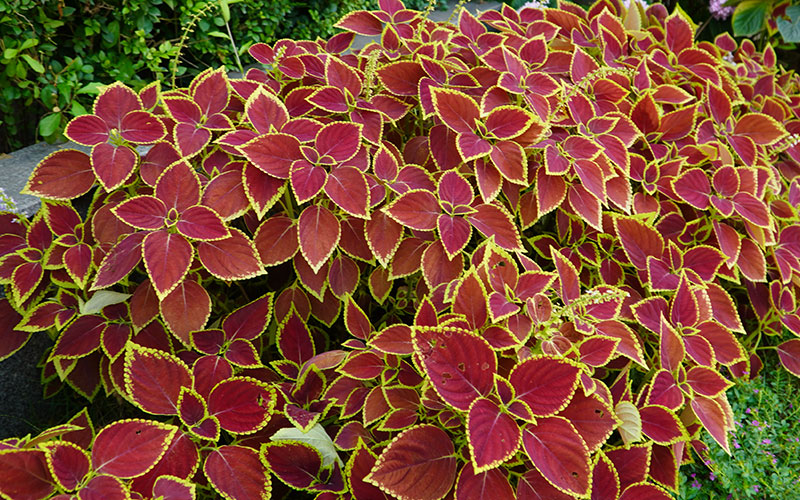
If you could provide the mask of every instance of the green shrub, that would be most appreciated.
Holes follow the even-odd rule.
[[[0,3],[0,153],[10,151],[42,139],[52,141],[59,139],[66,123],[73,117],[87,113],[100,85],[120,80],[137,90],[151,80],[164,80],[171,75],[173,61],[180,51],[180,61],[175,69],[178,75],[188,78],[211,66],[223,65],[230,69],[237,69],[237,62],[219,6],[222,0],[84,0],[66,3],[61,0],[7,0]],[[231,34],[241,55],[255,42],[272,42],[281,38],[305,39],[326,38],[333,34],[335,21],[352,10],[375,7],[377,0],[240,0],[228,1]],[[179,42],[185,28],[190,25],[194,27],[180,47]]]
[[[800,384],[797,379],[786,373],[772,354],[766,358],[767,362],[760,375],[751,380],[743,379],[728,392],[728,398],[736,418],[735,429],[732,433],[732,456],[725,455],[706,435],[697,443],[701,449],[705,448],[704,457],[682,471],[681,498],[686,500],[713,499],[757,500],[770,499],[795,500],[800,498],[800,405]]]

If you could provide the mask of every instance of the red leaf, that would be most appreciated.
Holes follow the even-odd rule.
[[[427,231],[435,229],[438,216],[442,211],[433,193],[425,190],[415,189],[406,192],[382,210],[388,215],[401,224],[419,230]]]
[[[488,315],[486,300],[486,292],[475,272],[470,272],[461,282],[456,290],[452,308],[453,313],[464,315],[472,330],[479,330],[485,325]]]
[[[91,153],[91,161],[93,172],[106,191],[111,191],[123,185],[133,172],[136,166],[138,158],[136,153],[126,146],[114,146],[107,143],[103,143],[93,147]]]
[[[447,433],[437,427],[430,425],[419,425],[402,432],[384,449],[370,473],[364,480],[369,483],[394,496],[413,498],[420,500],[438,500],[446,495],[453,485],[455,479],[457,462],[453,444]]]
[[[413,334],[414,351],[420,357],[425,371],[441,398],[457,409],[467,411],[474,400],[491,392],[494,384],[493,376],[497,368],[497,360],[493,350],[486,340],[461,329],[449,327],[418,327]]]
[[[682,278],[676,292],[672,299],[670,310],[670,320],[672,324],[676,326],[681,325],[685,327],[690,327],[696,325],[701,314],[699,307],[700,305],[686,278]]]
[[[48,466],[52,472],[54,478],[60,487],[68,491],[76,490],[90,470],[89,456],[83,449],[73,443],[66,441],[62,441],[45,445],[46,454]]]
[[[766,273],[766,263],[764,255],[760,248],[750,239],[746,238],[741,240],[741,249],[736,263],[743,275],[751,281],[764,281]]]
[[[8,448],[0,451],[0,494],[7,498],[20,499],[41,499],[48,498],[53,492],[55,488],[51,474],[46,464],[44,451],[35,449],[20,449]]]
[[[89,191],[95,182],[95,175],[91,168],[91,163],[88,155],[80,151],[72,149],[64,149],[49,155],[39,162],[30,177],[22,193],[29,194],[55,200],[69,200],[82,195]]]
[[[522,434],[514,418],[505,413],[491,400],[482,397],[473,401],[469,409],[467,424],[470,454],[475,473],[480,473],[498,467],[509,458],[515,454],[519,446]]]
[[[777,346],[777,350],[781,363],[789,372],[798,377],[800,377],[800,340],[796,339],[792,339],[782,343]]]
[[[131,478],[143,475],[155,465],[166,451],[168,444],[178,430],[176,426],[140,419],[131,419],[118,421],[108,425],[99,431],[94,441],[91,454],[92,469],[97,473],[107,474],[121,478]]]
[[[293,309],[287,318],[280,326],[277,337],[277,346],[281,354],[285,359],[293,362],[301,366],[315,355],[315,348],[312,336],[306,324]]]
[[[376,210],[371,214],[371,218],[365,223],[365,230],[366,240],[371,251],[381,265],[386,267],[399,247],[403,232],[403,226],[391,218],[383,211]]]
[[[554,247],[550,247],[551,258],[555,266],[557,272],[559,288],[558,289],[560,297],[565,304],[569,304],[580,297],[580,290],[581,286],[579,278],[578,271],[570,261],[560,252]]]
[[[712,437],[723,449],[726,453],[730,454],[727,436],[726,418],[723,410],[717,402],[712,399],[702,396],[696,395],[691,401],[691,407],[697,417]]]
[[[161,497],[165,500],[194,500],[196,485],[170,477],[159,477],[156,481],[153,487],[153,496],[157,498]]]
[[[580,361],[589,365],[598,367],[603,366],[615,355],[617,346],[620,342],[620,339],[612,338],[601,336],[594,336],[586,339],[579,345]]]
[[[605,455],[599,454],[593,467],[591,489],[592,493],[591,500],[601,500],[609,498],[617,499],[620,491],[620,485],[619,476],[613,464]]]
[[[490,156],[494,165],[504,178],[511,182],[516,184],[527,185],[527,159],[520,145],[514,142],[508,141],[498,141],[492,146]]]
[[[664,249],[663,237],[653,228],[648,226],[633,218],[614,217],[614,226],[623,248],[631,263],[638,269],[646,270],[647,257],[652,256],[661,259]]]
[[[413,353],[412,330],[408,325],[399,324],[392,325],[382,330],[369,340],[369,345],[381,351],[389,354],[406,355]]]
[[[737,135],[743,135],[748,137],[753,140],[756,144],[768,146],[773,144],[782,138],[786,135],[786,131],[778,121],[768,115],[760,113],[748,113],[739,117],[734,127],[733,133]]]
[[[358,284],[360,275],[358,266],[353,260],[348,257],[343,255],[339,255],[333,259],[328,272],[328,280],[331,292],[336,296],[340,298],[346,295],[354,292]]]
[[[702,366],[694,366],[687,371],[686,376],[686,381],[695,393],[705,396],[713,398],[730,388],[733,384],[727,380],[715,370]]]
[[[328,175],[324,186],[325,192],[328,196],[336,205],[349,214],[358,217],[367,218],[370,197],[369,190],[366,179],[361,171],[354,167],[346,166],[341,166],[336,168]]]
[[[192,245],[180,235],[169,233],[165,230],[160,230],[148,234],[144,239],[142,246],[144,261],[154,289],[161,301],[173,290],[184,277],[189,269],[193,255]]]
[[[65,135],[72,141],[85,146],[93,146],[107,141],[109,137],[109,131],[108,126],[103,119],[95,115],[84,115],[73,118],[68,124],[64,132]]]
[[[179,233],[191,239],[207,241],[220,240],[229,237],[230,233],[224,222],[219,215],[209,208],[199,205],[195,205],[183,211],[175,226]]]
[[[239,147],[246,157],[258,168],[269,175],[282,179],[288,179],[291,165],[296,160],[302,158],[302,154],[300,150],[300,142],[293,135],[273,133],[260,136]]]
[[[739,192],[732,197],[733,204],[737,213],[749,222],[758,226],[766,228],[770,227],[771,219],[766,204],[761,200],[746,192]]]
[[[53,357],[74,358],[85,356],[100,347],[100,344],[102,332],[106,325],[105,319],[100,316],[94,315],[86,315],[78,318],[61,333],[51,354]]]
[[[225,498],[233,500],[246,500],[264,498],[269,498],[271,491],[271,482],[269,472],[259,459],[258,453],[251,448],[233,445],[226,445],[213,450],[206,458],[203,468],[203,472],[215,490]]]
[[[437,226],[442,244],[447,252],[448,258],[452,259],[456,255],[460,253],[469,242],[472,232],[472,226],[463,218],[442,214],[437,219]]]
[[[522,108],[515,106],[500,106],[493,109],[485,119],[485,123],[488,133],[492,134],[498,139],[504,140],[516,137],[526,130],[535,120],[534,116],[530,114]]]
[[[255,432],[265,426],[272,414],[276,398],[274,390],[261,381],[247,377],[232,377],[217,384],[211,391],[207,399],[209,415],[217,418],[222,428],[232,434],[247,434]]]
[[[322,158],[327,157],[331,158],[338,163],[346,162],[355,156],[360,147],[361,131],[362,127],[358,124],[345,122],[334,122],[324,126],[318,133],[315,140],[316,152]]]
[[[356,303],[352,297],[348,297],[345,306],[345,315],[344,319],[346,328],[350,334],[362,340],[367,340],[372,332],[372,327],[369,319],[360,307]]]
[[[121,203],[111,210],[114,215],[127,224],[138,229],[151,230],[156,230],[164,227],[167,214],[167,206],[160,200],[152,196],[137,196]]]
[[[638,101],[631,111],[630,117],[639,130],[646,135],[659,131],[660,121],[660,115],[659,110],[651,94],[648,93]]]
[[[558,489],[545,479],[536,468],[531,468],[520,477],[517,485],[516,496],[517,500],[572,500],[576,497],[567,494]]]
[[[180,161],[167,168],[159,177],[156,183],[155,192],[155,196],[164,202],[168,208],[175,208],[178,212],[182,212],[188,208],[199,203],[200,199],[200,181],[192,166],[187,161]]]
[[[139,144],[151,144],[163,138],[167,134],[163,124],[157,117],[150,113],[145,111],[133,111],[128,113],[122,118],[120,130],[121,137],[127,141]]]
[[[176,122],[197,125],[202,119],[203,113],[199,106],[192,100],[184,97],[177,97],[162,99],[170,115]]]
[[[234,228],[229,228],[229,237],[212,241],[202,241],[197,246],[197,254],[200,261],[209,273],[226,281],[250,278],[264,273],[263,267],[258,256],[254,245],[241,230]]]
[[[344,363],[336,370],[349,377],[360,380],[369,380],[380,376],[387,367],[386,362],[382,356],[370,350],[370,351],[353,352]]]
[[[130,343],[130,348],[125,356],[125,373],[126,385],[125,389],[135,403],[146,412],[159,415],[177,415],[178,398],[182,387],[191,388],[193,383],[191,372],[184,362],[178,357],[163,351],[141,347],[134,343]]]
[[[245,113],[249,121],[255,128],[258,133],[262,134],[266,134],[270,132],[270,127],[274,127],[275,130],[280,131],[289,119],[289,115],[283,103],[274,95],[266,91],[263,87],[259,87],[248,99],[245,108]]]
[[[338,243],[341,235],[341,228],[338,218],[326,208],[316,205],[312,205],[304,209],[298,220],[298,237],[301,252],[313,271],[318,272],[327,261]]]
[[[656,443],[663,444],[671,444],[687,437],[686,432],[679,418],[667,408],[660,406],[644,406],[639,409],[642,426],[642,432]]]
[[[456,488],[456,498],[460,499],[491,500],[515,500],[515,496],[506,474],[502,469],[492,469],[481,473],[475,474],[473,467],[469,464],[464,464],[459,473]]]
[[[190,346],[190,332],[203,329],[211,311],[211,300],[204,287],[191,280],[184,280],[175,287],[160,303],[160,310],[166,324],[175,336],[186,346]]]
[[[637,483],[630,486],[624,490],[618,500],[669,500],[673,497],[661,488],[653,484],[647,483]]]
[[[134,479],[132,483],[131,489],[148,496],[152,490],[154,482],[161,476],[171,476],[183,479],[187,479],[194,474],[198,466],[199,456],[196,446],[188,435],[178,430],[168,446],[166,451],[159,462],[147,473]]]
[[[584,440],[589,450],[594,451],[604,444],[619,423],[611,407],[596,393],[586,396],[582,390],[577,391],[567,407],[558,414],[569,420]]]
[[[226,339],[230,340],[235,339],[255,340],[266,328],[270,320],[272,309],[272,293],[268,293],[237,309],[226,317],[223,321],[222,326]]]
[[[477,124],[480,117],[480,109],[473,99],[460,91],[440,88],[436,87],[431,87],[431,94],[436,114],[449,128],[461,134],[473,134],[476,130]]]
[[[381,82],[392,93],[398,95],[416,96],[418,92],[418,84],[421,78],[425,76],[425,72],[418,62],[410,61],[398,61],[392,63],[386,64],[377,71],[378,76]]]
[[[139,263],[142,258],[142,254],[141,245],[143,240],[148,233],[142,232],[137,232],[126,236],[115,245],[106,255],[100,265],[97,275],[91,288],[93,290],[104,288],[117,283],[130,273]]]
[[[466,217],[475,228],[487,237],[493,237],[496,244],[505,249],[511,251],[520,250],[522,246],[518,232],[511,216],[505,209],[498,205],[492,204],[480,204],[475,207],[475,212]]]
[[[601,202],[595,195],[590,192],[581,184],[573,184],[568,188],[567,198],[570,205],[575,212],[587,223],[595,229],[601,232],[603,231],[602,224]]]
[[[265,444],[260,451],[263,461],[276,476],[292,488],[305,489],[313,485],[317,480],[322,468],[322,458],[319,452],[311,446],[302,442],[277,440]]]
[[[509,380],[516,392],[516,398],[526,403],[535,416],[546,416],[554,414],[567,406],[573,395],[578,384],[580,369],[568,361],[542,356],[530,358],[516,365],[510,373]]]
[[[529,424],[524,427],[522,441],[526,453],[540,473],[552,484],[558,488],[576,495],[586,495],[589,490],[591,467],[587,447],[583,440],[569,421],[561,417],[549,417],[537,420],[536,424]]]
[[[382,34],[383,24],[375,15],[368,11],[357,11],[346,14],[335,26],[358,34],[370,36],[378,35]]]
[[[291,259],[295,254],[299,248],[297,236],[297,225],[293,220],[283,215],[276,215],[264,221],[258,229],[254,237],[254,243],[263,265],[267,267],[276,265]]]
[[[707,176],[700,168],[691,168],[681,173],[681,175],[675,178],[672,185],[675,192],[685,201],[699,210],[704,210],[708,208],[709,204],[709,197],[711,193],[711,186]]]
[[[31,332],[17,330],[15,325],[19,324],[22,317],[13,309],[6,298],[0,299],[0,336],[0,361],[9,357],[24,346],[31,336]]]
[[[679,367],[685,357],[685,349],[680,337],[673,327],[668,322],[662,315],[660,323],[660,351],[661,367],[673,373]]]

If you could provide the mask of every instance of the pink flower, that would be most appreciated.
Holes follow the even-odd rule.
[[[720,20],[724,20],[731,16],[734,11],[734,7],[724,5],[727,0],[710,0],[709,5],[709,10],[714,18]]]

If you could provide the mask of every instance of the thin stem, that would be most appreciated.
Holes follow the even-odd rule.
[[[226,28],[233,50],[238,68],[240,73],[244,76],[244,72],[243,67],[241,62],[236,44],[231,32],[229,24],[226,20],[225,23]]]

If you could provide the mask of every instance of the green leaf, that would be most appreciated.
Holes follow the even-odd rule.
[[[318,422],[306,433],[294,427],[282,428],[270,437],[270,441],[288,440],[300,441],[309,445],[319,451],[323,458],[323,467],[327,466],[336,461],[343,466],[334,446],[333,442],[323,427]]]
[[[785,43],[800,43],[800,5],[796,5],[786,9],[786,15],[790,17],[790,22],[783,18],[777,18],[777,23],[779,31]]]
[[[21,56],[28,64],[32,69],[38,73],[44,73],[45,69],[41,63],[30,56],[26,54],[22,54]]]
[[[229,39],[228,35],[222,32],[218,31],[213,31],[206,33],[210,36],[213,36],[218,38]]]
[[[96,314],[102,311],[106,306],[123,302],[128,299],[132,295],[106,290],[98,290],[87,302],[79,304],[79,310],[81,315]]]
[[[627,401],[620,401],[615,408],[615,413],[622,422],[618,430],[626,446],[634,442],[639,441],[642,437],[642,424],[640,415],[638,409],[631,403]]]
[[[78,90],[75,94],[90,94],[95,95],[99,94],[101,89],[104,85],[99,82],[91,82]]]
[[[738,5],[735,10],[732,19],[732,24],[735,36],[750,36],[755,34],[762,30],[765,25],[770,3],[762,0],[746,0]]]
[[[44,137],[48,137],[54,134],[58,129],[62,118],[61,112],[57,112],[46,116],[41,119],[39,123],[39,131],[40,135]]]
[[[88,114],[88,112],[84,106],[77,101],[72,101],[70,112],[73,116],[79,116],[83,115]]]
[[[39,40],[35,38],[29,38],[24,40],[22,44],[20,45],[19,50],[25,50],[34,46],[38,44]]]

